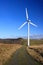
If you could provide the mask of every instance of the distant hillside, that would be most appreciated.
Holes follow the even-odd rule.
[[[0,39],[0,43],[9,44],[17,44],[28,45],[27,43],[27,39],[19,38],[15,39]],[[30,39],[30,45],[36,45],[43,44],[43,39]]]
[[[24,39],[20,38],[16,38],[18,39],[0,39],[0,43],[1,43],[10,44],[8,43],[13,44],[21,44],[21,41]]]

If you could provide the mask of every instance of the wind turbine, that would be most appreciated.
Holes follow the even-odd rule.
[[[29,29],[30,25],[30,24],[36,27],[37,27],[37,25],[31,22],[32,21],[28,19],[28,15],[27,8],[26,9],[26,22],[25,22],[19,27],[19,31],[25,24],[28,24],[28,46],[30,46],[29,36],[29,32],[30,28]]]

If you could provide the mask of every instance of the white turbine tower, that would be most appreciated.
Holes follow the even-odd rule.
[[[32,21],[28,19],[28,15],[27,8],[26,9],[26,22],[25,22],[19,27],[19,31],[25,24],[28,24],[28,46],[30,46],[29,37],[29,28],[30,30],[29,26],[30,24],[36,27],[38,26],[36,25],[35,24],[31,22]]]

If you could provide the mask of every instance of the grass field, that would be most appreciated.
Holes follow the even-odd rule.
[[[37,61],[40,63],[42,64],[40,65],[43,65],[43,45],[33,45],[35,46],[31,46],[28,48],[27,46],[27,50],[30,55]]]
[[[21,45],[17,44],[5,44],[1,43],[3,44],[0,43],[0,65],[3,65],[11,56],[17,49],[21,47]]]
[[[34,40],[30,40],[30,44],[33,45],[38,45],[43,44],[43,39],[32,39]]]

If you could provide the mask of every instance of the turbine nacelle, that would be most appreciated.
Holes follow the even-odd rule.
[[[27,20],[27,23],[31,21],[32,20]]]

